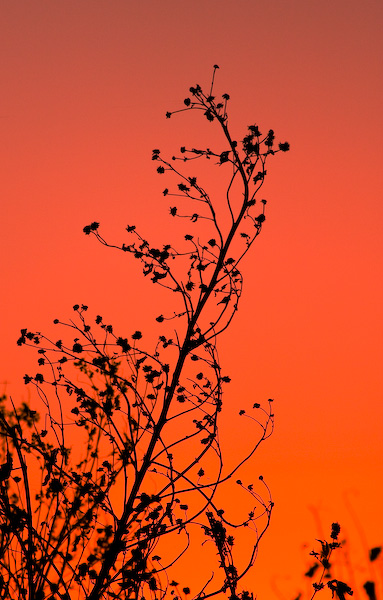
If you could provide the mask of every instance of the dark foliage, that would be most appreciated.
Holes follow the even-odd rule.
[[[180,112],[198,112],[223,133],[223,146],[215,150],[181,147],[180,156],[167,161],[156,148],[151,153],[158,173],[176,177],[175,189],[164,189],[163,196],[173,196],[178,204],[170,207],[170,217],[186,219],[190,228],[185,232],[183,248],[175,249],[171,242],[155,248],[130,225],[126,227],[127,241],[120,246],[109,243],[100,233],[100,224],[94,221],[83,230],[107,247],[116,248],[140,262],[144,277],[169,291],[172,310],[155,318],[164,330],[155,341],[145,345],[142,331],[132,328],[130,334],[117,332],[101,316],[89,319],[86,305],[74,304],[74,319],[53,321],[61,333],[54,338],[22,328],[18,344],[35,347],[38,355],[38,373],[24,376],[25,383],[34,386],[43,406],[39,414],[24,404],[18,408],[2,399],[0,416],[3,462],[0,468],[0,599],[41,600],[175,598],[192,594],[194,598],[206,598],[225,592],[233,599],[250,600],[253,595],[237,586],[254,562],[260,540],[268,526],[273,504],[264,477],[244,485],[237,477],[238,470],[273,431],[272,401],[254,405],[250,415],[240,406],[239,417],[253,420],[254,430],[247,454],[233,467],[226,469],[219,434],[219,419],[223,402],[223,391],[230,378],[221,368],[216,338],[228,328],[238,308],[243,284],[239,264],[263,228],[266,201],[256,199],[265,179],[268,157],[290,148],[286,142],[274,149],[274,131],[262,135],[256,125],[251,125],[240,144],[233,140],[228,128],[228,93],[217,100],[213,94],[214,75],[209,95],[196,84],[180,111],[166,113],[167,119]],[[203,549],[217,564],[209,563],[209,574],[198,590],[193,581],[180,585],[171,575],[174,564],[192,549],[193,535],[204,536]],[[211,159],[228,179],[226,196],[216,205],[195,175],[186,174],[175,166],[195,160]],[[226,515],[223,490],[233,482],[251,508],[236,507],[234,518]],[[235,558],[235,538],[243,529],[252,535],[252,543]]]

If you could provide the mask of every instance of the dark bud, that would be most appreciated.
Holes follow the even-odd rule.
[[[353,592],[351,588],[345,583],[339,580],[334,579],[328,582],[327,585],[331,590],[332,592],[336,594],[339,599],[340,600],[344,600],[345,598],[345,594],[352,595],[353,595]]]
[[[340,532],[340,527],[339,523],[335,522],[333,522],[331,528],[331,532],[330,537],[335,540],[337,540]]]
[[[97,222],[92,222],[90,225],[86,226],[83,228],[83,232],[87,235],[89,235],[92,231],[96,231],[98,228],[100,224]]]
[[[185,98],[184,101],[184,103],[187,107],[190,106],[191,102],[190,98]]]
[[[220,164],[222,164],[229,161],[229,151],[225,151],[221,153],[220,158]]]
[[[252,125],[248,127],[248,128],[254,136],[258,137],[261,136],[261,131],[260,133],[259,129],[257,125]]]
[[[285,152],[289,151],[290,147],[290,144],[287,142],[283,142],[285,143],[279,143],[279,150],[283,151],[281,152]]]
[[[265,145],[270,148],[273,146],[275,135],[274,136],[274,132],[271,128],[268,133],[267,137],[265,141]]]
[[[258,172],[256,176],[253,177],[253,181],[255,184],[259,181],[265,180],[264,179],[264,177],[266,173],[266,171],[262,172]]]
[[[131,348],[131,346],[129,344],[127,339],[125,338],[119,337],[116,342],[118,346],[120,346],[121,347],[123,352],[128,353]]]
[[[17,341],[17,345],[21,346],[22,345],[26,343],[26,339],[27,329],[21,329],[21,335]]]

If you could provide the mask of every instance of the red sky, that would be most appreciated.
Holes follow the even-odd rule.
[[[359,562],[361,543],[348,506],[352,505],[370,546],[383,543],[382,500],[382,317],[383,295],[382,272],[382,46],[383,4],[377,0],[352,0],[194,1],[67,0],[60,2],[21,0],[1,3],[1,175],[0,264],[1,284],[1,380],[16,400],[27,395],[20,378],[35,361],[26,349],[17,348],[15,341],[22,326],[50,333],[53,319],[71,316],[71,305],[82,301],[128,331],[145,322],[145,311],[153,301],[152,289],[140,283],[139,273],[126,258],[101,248],[83,235],[81,227],[97,219],[109,239],[122,240],[125,224],[134,223],[149,237],[170,231],[162,180],[158,180],[150,158],[155,146],[171,154],[180,144],[200,139],[198,126],[186,118],[165,120],[164,112],[178,108],[191,84],[209,84],[213,63],[220,65],[216,86],[231,95],[230,124],[235,137],[242,137],[248,124],[256,122],[263,130],[273,128],[279,140],[291,142],[291,152],[271,160],[264,194],[268,201],[266,225],[244,268],[245,289],[237,319],[221,343],[222,361],[233,380],[226,400],[230,407],[275,398],[276,432],[260,452],[254,467],[269,482],[276,505],[272,526],[264,541],[251,583],[262,598],[275,596],[277,586],[283,600],[292,598],[299,587],[305,565],[302,546],[320,535],[312,510],[317,511],[326,532],[332,520],[339,520],[352,541],[354,555]]]

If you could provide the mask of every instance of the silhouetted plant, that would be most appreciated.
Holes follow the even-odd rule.
[[[258,430],[247,453],[232,467],[226,469],[218,430],[224,387],[231,379],[221,370],[216,339],[230,325],[242,294],[242,276],[238,266],[263,228],[266,200],[256,200],[264,182],[268,158],[289,149],[288,142],[275,146],[273,130],[262,136],[257,125],[250,125],[241,143],[233,141],[228,125],[228,93],[217,101],[213,93],[215,66],[210,92],[206,95],[199,85],[192,87],[182,109],[166,115],[199,111],[223,133],[222,147],[216,150],[181,147],[179,156],[167,161],[156,148],[152,153],[158,173],[176,176],[176,189],[164,189],[163,194],[178,200],[170,209],[170,216],[189,219],[191,229],[185,233],[183,248],[175,249],[173,242],[155,248],[131,225],[126,227],[127,241],[120,246],[110,243],[101,235],[97,221],[83,228],[105,246],[118,249],[141,262],[144,276],[169,291],[173,309],[155,319],[164,332],[145,348],[141,331],[132,329],[129,335],[118,332],[100,316],[87,319],[87,305],[74,305],[75,318],[65,322],[54,319],[62,334],[53,338],[23,328],[17,344],[37,347],[39,373],[25,376],[25,383],[34,386],[45,408],[41,415],[24,404],[19,409],[2,402],[0,416],[3,462],[0,468],[0,598],[75,600],[160,598],[191,594],[192,583],[182,586],[171,577],[174,563],[192,549],[193,536],[198,536],[199,550],[215,547],[218,571],[208,576],[192,597],[203,599],[225,592],[232,600],[253,598],[237,584],[254,563],[259,543],[269,524],[273,504],[267,484],[259,477],[262,494],[251,481],[244,486],[236,473],[273,430],[272,400],[253,406],[254,415],[240,409],[241,417],[251,419]],[[214,161],[228,178],[226,196],[215,203],[195,175],[185,174],[186,164],[196,159]],[[234,517],[227,516],[224,502],[228,485],[236,479],[237,487],[247,493],[252,505],[241,517],[241,506],[235,507]],[[243,547],[236,558],[234,532],[245,528],[254,537],[246,557]]]
[[[312,600],[316,594],[326,586],[332,591],[332,596],[336,595],[339,600],[345,600],[345,594],[351,595],[354,593],[349,586],[345,583],[332,577],[331,572],[331,563],[330,561],[333,551],[341,547],[341,545],[338,539],[340,532],[340,527],[338,523],[333,523],[332,526],[330,535],[331,541],[321,540],[317,540],[321,543],[321,548],[320,552],[316,551],[311,551],[311,555],[315,557],[315,564],[304,574],[308,577],[313,577],[317,570],[317,569],[321,570],[319,580],[312,584],[314,589],[311,599]]]
[[[350,558],[345,550],[348,541],[344,539],[339,543],[340,525],[333,522],[330,537],[332,541],[318,540],[321,545],[321,551],[311,551],[310,554],[315,559],[313,563],[307,570],[304,575],[310,580],[315,580],[319,575],[319,579],[313,581],[312,585],[314,590],[311,596],[311,600],[313,599],[317,592],[327,587],[339,600],[345,600],[345,595],[353,595],[353,591],[349,585],[334,577],[334,573],[338,571],[346,572],[350,581],[352,581],[353,588],[358,591],[358,582],[355,577],[355,572],[360,570],[363,565],[356,566]],[[369,549],[367,559],[370,578],[361,585],[363,589],[362,595],[367,597],[368,600],[377,600],[378,596],[377,594],[380,573],[378,568],[374,569],[374,567],[381,554],[381,547],[377,546]],[[299,593],[296,600],[303,598],[303,594]],[[343,549],[343,552],[339,552],[338,549]]]

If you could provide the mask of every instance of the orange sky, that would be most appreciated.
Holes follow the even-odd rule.
[[[97,219],[109,239],[121,241],[126,223],[135,223],[147,237],[169,232],[168,205],[161,194],[163,187],[150,160],[153,147],[170,153],[181,144],[199,140],[199,128],[188,118],[165,120],[164,112],[178,108],[191,84],[208,85],[214,62],[220,65],[216,86],[231,95],[230,124],[235,137],[242,137],[248,124],[258,122],[262,131],[273,127],[279,140],[291,142],[292,152],[270,160],[264,194],[268,201],[266,226],[244,268],[245,289],[237,319],[221,343],[221,360],[233,379],[225,401],[234,408],[271,397],[275,399],[276,433],[261,450],[255,468],[268,480],[276,506],[273,521],[250,582],[261,597],[276,597],[275,585],[287,600],[298,590],[304,564],[302,546],[320,535],[311,508],[317,509],[326,532],[332,520],[340,520],[353,541],[356,558],[362,547],[346,502],[348,497],[371,546],[383,543],[382,498],[382,317],[383,295],[382,272],[382,44],[383,4],[377,0],[352,0],[194,1],[67,0],[59,2],[21,0],[1,3],[1,98],[0,102],[1,152],[1,372],[0,377],[16,400],[28,393],[19,381],[35,360],[31,353],[16,346],[19,329],[25,327],[51,333],[53,318],[70,316],[73,303],[83,302],[129,332],[145,321],[145,310],[152,304],[152,288],[140,283],[139,271],[123,256],[104,249],[82,234],[82,226]],[[229,433],[229,418],[223,424]]]

